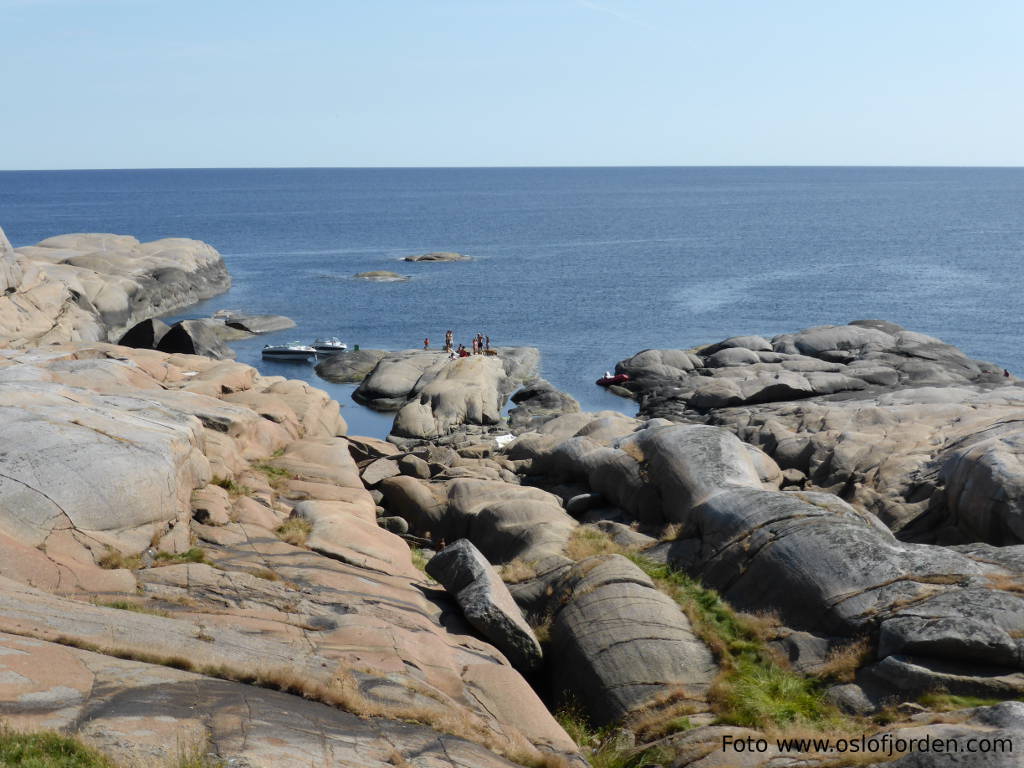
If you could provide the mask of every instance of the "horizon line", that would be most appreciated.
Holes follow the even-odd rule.
[[[258,170],[545,170],[600,169],[693,169],[697,168],[708,169],[834,169],[838,168],[861,169],[974,169],[1017,170],[1024,169],[1024,165],[899,164],[844,163],[832,164],[783,164],[679,164],[657,165],[653,164],[567,165],[359,165],[323,166],[314,165],[290,166],[169,166],[45,168],[12,168],[0,169],[0,173],[118,172],[123,171]]]

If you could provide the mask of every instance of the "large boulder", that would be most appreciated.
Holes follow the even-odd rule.
[[[343,383],[362,382],[370,373],[381,359],[389,353],[382,350],[364,349],[352,349],[344,352],[333,354],[318,362],[315,368],[317,374],[326,380],[336,383]]]
[[[557,389],[549,382],[542,378],[528,383],[512,395],[510,400],[517,405],[509,411],[508,419],[510,428],[517,432],[534,430],[550,419],[569,413],[577,413],[580,409],[579,403],[570,395]]]
[[[126,332],[117,342],[120,345],[140,349],[157,349],[160,342],[170,329],[166,323],[157,318],[149,318],[138,323]]]
[[[371,371],[362,381],[353,394],[353,399],[362,404],[377,410],[397,410],[406,403],[418,381],[425,371],[439,368],[445,364],[447,356],[441,352],[409,350],[404,352],[392,353],[378,359]]]
[[[434,555],[427,563],[426,571],[454,596],[469,623],[506,655],[515,667],[526,670],[536,669],[541,664],[542,656],[540,645],[505,584],[477,548],[468,539],[460,539]]]
[[[407,519],[413,534],[447,542],[468,538],[491,563],[502,564],[517,558],[536,562],[561,553],[577,523],[565,512],[556,496],[540,489],[511,484],[500,480],[463,477],[437,482],[426,482],[406,475],[384,479],[379,485],[388,512]]]
[[[558,580],[551,601],[556,607],[551,630],[550,662],[556,694],[572,694],[596,724],[609,724],[651,704],[655,700],[669,692],[686,697],[698,711],[706,708],[705,695],[718,670],[710,651],[694,634],[689,621],[674,601],[659,590],[639,568],[621,555],[604,555],[579,561]]]
[[[156,349],[163,352],[198,355],[220,359],[234,359],[235,353],[224,343],[217,329],[218,321],[197,319],[180,321],[169,328],[158,341]]]

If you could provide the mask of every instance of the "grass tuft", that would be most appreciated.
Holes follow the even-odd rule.
[[[157,564],[164,565],[168,565],[184,563],[198,563],[211,564],[205,553],[200,547],[192,547],[184,553],[175,553],[164,551],[157,552],[155,557]]]
[[[410,551],[412,564],[419,570],[425,573],[426,571],[426,566],[428,559],[421,548],[417,547],[411,547]]]
[[[871,661],[874,655],[873,646],[870,637],[863,637],[854,640],[845,645],[831,650],[821,668],[816,671],[815,675],[824,680],[839,683],[846,683],[853,682],[858,669]]]
[[[237,483],[234,479],[228,478],[214,477],[211,483],[228,491],[229,495],[233,497],[247,496],[252,493],[252,489],[247,486]]]
[[[307,519],[300,517],[294,516],[289,518],[275,530],[279,537],[284,541],[295,546],[303,546],[307,540],[312,530],[312,525]]]
[[[624,549],[613,540],[609,534],[597,528],[587,525],[581,525],[574,529],[565,547],[565,555],[572,560],[577,561],[597,555],[624,553]]]
[[[515,558],[509,562],[498,567],[498,572],[503,581],[507,583],[514,584],[530,580],[536,577],[537,573],[535,566],[519,558]]]
[[[278,490],[286,484],[289,480],[294,479],[295,475],[289,470],[266,463],[256,463],[251,466],[251,469],[263,473],[267,478],[269,484],[273,489]]]
[[[5,726],[0,726],[0,765],[16,768],[116,768],[115,764],[96,750],[73,738],[49,731],[29,733],[16,732]]]
[[[554,713],[555,718],[570,737],[579,745],[581,752],[592,768],[634,768],[663,762],[667,763],[671,757],[664,749],[647,749],[623,746],[620,740],[616,738],[616,729],[610,726],[598,729],[593,727],[581,707],[576,702],[569,702]]]
[[[98,606],[130,611],[138,613],[166,617],[171,615],[167,612],[162,610],[149,608],[141,604],[126,600],[114,600],[112,601],[98,601],[93,604]]]
[[[945,712],[978,707],[993,706],[1002,702],[1002,699],[955,695],[942,691],[935,691],[924,694],[918,699],[918,703],[932,711]]]
[[[179,756],[174,764],[174,768],[226,768],[227,764],[222,760],[210,754],[206,744],[201,744],[185,750],[179,750]]]
[[[97,562],[100,567],[106,569],[127,569],[134,570],[141,567],[141,560],[139,555],[126,556],[121,552],[110,547],[108,550]]]

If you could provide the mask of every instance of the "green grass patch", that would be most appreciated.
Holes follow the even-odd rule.
[[[251,468],[262,473],[266,476],[271,487],[275,489],[278,489],[295,476],[291,471],[265,463],[252,464]]]
[[[417,547],[412,547],[410,551],[412,563],[419,570],[425,573],[426,566],[428,559],[421,548]]]
[[[0,765],[10,768],[117,768],[114,764],[100,753],[75,739],[52,732],[19,733],[3,726],[0,729]]]
[[[141,560],[139,555],[133,555],[127,556],[117,550],[111,548],[96,562],[101,568],[108,569],[127,569],[134,570],[141,567]]]
[[[160,551],[156,553],[156,560],[162,564],[197,563],[201,563],[210,564],[205,552],[200,547],[193,547],[182,553],[173,553],[165,551]]]
[[[582,754],[593,768],[637,768],[651,764],[667,763],[671,757],[667,750],[657,749],[639,750],[633,747],[623,746],[615,737],[614,727],[593,728],[579,704],[570,702],[554,712],[555,718],[567,733],[580,747]]]
[[[918,699],[918,703],[932,711],[950,711],[987,706],[992,706],[1001,703],[1003,699],[955,695],[940,691],[925,693]]]
[[[822,699],[822,682],[804,676],[780,664],[768,649],[763,628],[756,619],[738,614],[715,592],[683,573],[640,556],[626,553],[628,557],[654,581],[657,587],[675,600],[689,618],[695,632],[714,654],[721,670],[708,695],[708,700],[721,723],[764,729],[782,729],[794,726],[807,726],[816,728],[835,727],[842,719],[841,713]]]
[[[211,483],[226,490],[230,496],[235,497],[246,496],[252,493],[252,489],[247,486],[237,483],[234,479],[228,478],[214,477]]]
[[[167,612],[162,610],[149,608],[141,604],[126,600],[115,600],[111,601],[97,601],[95,604],[99,606],[145,614],[167,617],[170,615]]]

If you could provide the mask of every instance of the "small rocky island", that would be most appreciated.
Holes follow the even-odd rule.
[[[522,346],[456,360],[426,351],[347,353],[321,363],[322,376],[358,383],[358,401],[396,414],[388,441],[350,435],[337,403],[313,387],[210,356],[117,344],[131,328],[226,289],[228,274],[213,247],[187,239],[146,243],[116,235],[67,235],[15,250],[0,238],[0,549],[0,697],[4,721],[17,730],[57,729],[99,750],[118,766],[173,764],[185,750],[212,765],[289,768],[312,765],[473,767],[621,765],[708,768],[727,766],[1017,766],[1024,723],[1024,390],[1015,378],[934,338],[879,320],[813,328],[768,338],[743,335],[692,349],[643,350],[615,366],[640,414],[590,413],[541,378],[538,350]],[[781,753],[776,738],[830,737],[832,744]],[[885,747],[924,738],[943,741],[942,753]],[[879,749],[853,755],[834,740],[863,738]],[[982,739],[1004,751],[967,752]],[[765,749],[722,749],[749,740]]]
[[[472,257],[467,255],[454,252],[432,252],[424,254],[407,256],[403,258],[404,261],[411,262],[431,263],[442,262],[471,261]]]

